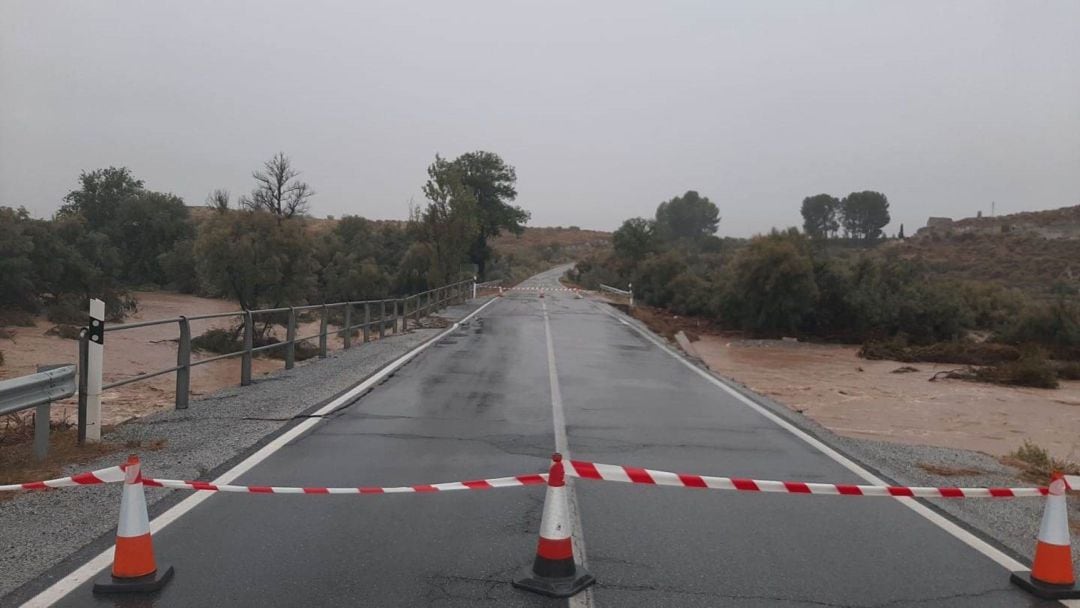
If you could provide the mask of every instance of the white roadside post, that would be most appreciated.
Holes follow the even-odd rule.
[[[105,304],[101,299],[91,299],[89,310],[87,372],[86,441],[93,443],[100,442],[101,434],[101,406]]]
[[[629,307],[632,308],[634,307],[634,297],[633,292],[632,283],[628,283],[629,301]]]
[[[472,288],[472,299],[476,299],[477,295],[477,277],[475,276],[473,277]]]

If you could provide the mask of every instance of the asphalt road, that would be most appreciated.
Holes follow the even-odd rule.
[[[553,414],[553,386],[564,406],[566,447],[574,458],[704,474],[826,482],[861,482],[852,472],[710,383],[594,303],[565,292],[511,292],[453,334],[418,357],[364,397],[269,457],[238,480],[241,484],[318,486],[403,485],[542,472],[561,434]],[[575,485],[586,561],[600,583],[574,606],[1040,606],[1010,584],[1005,569],[892,499],[742,494],[579,481]],[[159,562],[175,565],[176,577],[159,595],[136,599],[94,598],[87,583],[71,592],[59,605],[184,606],[560,606],[568,603],[533,596],[512,588],[508,581],[533,558],[542,507],[542,486],[473,492],[372,496],[215,495],[154,536]],[[544,273],[527,284],[555,286],[557,273]],[[557,370],[554,383],[549,369],[548,330]]]

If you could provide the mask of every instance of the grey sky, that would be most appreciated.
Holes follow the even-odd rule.
[[[250,171],[279,149],[290,155],[316,191],[312,213],[404,219],[410,197],[419,202],[426,168],[437,152],[449,157],[475,148],[495,151],[518,168],[520,203],[533,212],[532,225],[566,225],[610,229],[630,215],[651,215],[660,201],[693,188],[710,197],[722,209],[721,235],[744,235],[802,222],[797,207],[805,195],[875,189],[890,196],[895,228],[903,221],[909,233],[930,215],[968,216],[996,201],[999,213],[1080,204],[1080,2],[718,2],[463,2],[75,1],[7,0],[0,18],[0,205],[25,205],[37,216],[51,215],[82,169],[126,164],[149,185],[200,205],[210,189],[225,187],[235,196],[251,188]]]

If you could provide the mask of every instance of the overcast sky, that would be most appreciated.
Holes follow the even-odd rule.
[[[290,156],[315,190],[312,213],[404,219],[436,152],[449,157],[475,149],[493,150],[518,169],[519,203],[533,212],[532,224],[612,229],[629,216],[651,216],[660,201],[694,188],[718,204],[723,218],[719,234],[739,236],[800,223],[799,204],[806,195],[873,189],[888,194],[894,219],[890,234],[903,222],[909,234],[931,215],[970,216],[996,202],[999,213],[1080,204],[1080,1],[1005,2],[754,2],[557,2],[461,1],[355,2],[187,1],[182,2],[5,0],[0,25],[0,205],[25,206],[36,216],[51,216],[82,170],[125,164],[152,189],[172,192],[199,205],[211,189],[225,187],[236,195],[251,189],[250,171],[280,149]]]

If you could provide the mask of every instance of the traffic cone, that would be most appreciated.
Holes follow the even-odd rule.
[[[504,297],[504,291],[502,286],[499,286],[499,290],[498,297]]]
[[[138,456],[132,454],[124,466],[125,474],[112,570],[95,581],[93,589],[94,593],[139,593],[157,591],[170,580],[174,572],[172,566],[161,568],[156,566]]]
[[[544,292],[542,288],[540,289],[539,290],[539,298],[542,299],[544,298]]]
[[[1070,538],[1065,491],[1066,483],[1062,474],[1055,471],[1052,477],[1037,540],[1034,562],[1030,572],[1013,572],[1010,579],[1013,583],[1040,598],[1051,600],[1080,598],[1080,590],[1076,587],[1072,564]]]
[[[569,518],[569,506],[565,491],[565,477],[561,454],[555,453],[552,458],[536,555],[532,566],[511,583],[516,587],[551,597],[562,598],[573,596],[595,582],[595,578],[574,561]]]

